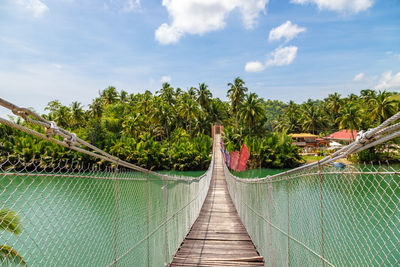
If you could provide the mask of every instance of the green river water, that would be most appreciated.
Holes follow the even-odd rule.
[[[58,266],[64,262],[72,266],[103,266],[111,263],[114,257],[115,205],[115,189],[113,180],[50,176],[5,176],[0,173],[0,202],[2,206],[17,211],[21,218],[24,229],[20,235],[15,236],[7,232],[0,231],[0,244],[6,243],[20,252],[30,266]],[[326,197],[326,242],[331,242],[326,247],[326,253],[333,258],[345,259],[339,265],[353,265],[345,260],[353,257],[358,262],[367,263],[361,259],[367,255],[372,255],[380,260],[378,249],[382,246],[390,256],[385,262],[396,263],[400,258],[399,244],[400,236],[398,229],[400,216],[398,205],[400,197],[400,180],[399,175],[392,176],[389,181],[386,177],[378,178],[365,175],[352,181],[337,179],[333,182],[325,184],[323,190]],[[134,244],[142,239],[146,230],[146,209],[150,210],[150,230],[156,228],[162,221],[162,208],[163,198],[160,181],[153,180],[149,184],[151,200],[146,207],[146,181],[120,181],[118,185],[117,210],[118,219],[117,240],[117,258],[131,248],[126,244]],[[292,215],[290,223],[294,225],[293,234],[298,233],[298,238],[308,239],[315,235],[316,241],[309,245],[317,251],[320,235],[319,230],[314,233],[307,232],[311,222],[310,217],[319,214],[319,187],[318,180],[302,179],[290,186],[290,194]],[[150,261],[152,266],[161,266],[163,262],[162,232],[156,232],[149,241],[149,247],[151,251]],[[136,266],[147,266],[147,246],[145,242],[133,250],[125,262],[121,261],[120,266],[131,266],[133,260]],[[286,204],[287,190],[285,184],[276,184],[273,195],[276,208],[272,212],[276,215],[285,211]],[[354,250],[355,244],[349,241],[355,239],[361,244],[367,241],[362,238],[362,234],[382,236],[373,247],[371,252],[363,253],[361,245]],[[284,170],[260,169],[234,174],[241,177],[264,177]],[[193,192],[187,194],[177,193],[168,196],[171,210],[178,208],[176,203],[184,202]],[[375,226],[366,233],[351,221],[348,216],[350,198],[353,203],[352,209],[359,221],[359,227]],[[169,174],[199,177],[205,172],[168,172]],[[266,233],[259,229],[258,239],[266,237]],[[340,245],[348,242],[349,246],[335,246],[335,238]],[[171,184],[170,193],[180,184]],[[299,263],[315,263],[297,259]],[[365,215],[369,215],[370,221],[363,220]],[[172,224],[167,227],[175,228],[181,226]],[[275,223],[285,223],[285,218]],[[395,169],[399,170],[400,166],[396,165]]]

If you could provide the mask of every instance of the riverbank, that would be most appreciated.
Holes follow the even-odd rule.
[[[305,164],[307,164],[315,162],[320,160],[324,158],[324,156],[319,156],[303,155],[301,157]],[[341,158],[341,159],[336,160],[336,162],[340,162],[346,165],[353,165],[354,163],[345,158]]]

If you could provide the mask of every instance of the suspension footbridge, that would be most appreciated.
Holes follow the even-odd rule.
[[[224,164],[219,149],[219,135],[215,135],[211,163],[205,174],[199,177],[180,177],[160,174],[134,165],[103,151],[29,110],[0,99],[0,104],[25,120],[26,126],[0,117],[0,124],[108,162],[107,167],[85,166],[80,162],[55,162],[40,158],[27,161],[20,158],[7,157],[0,162],[0,223],[6,226],[0,229],[1,264],[18,263],[30,266],[215,266],[322,266],[375,265],[398,266],[400,262],[400,173],[389,166],[366,165],[339,170],[329,165],[334,160],[363,150],[400,136],[400,112],[376,128],[360,133],[355,142],[315,163],[272,176],[254,179],[236,178]],[[15,212],[20,215],[21,233],[15,235],[10,228]],[[44,127],[45,133],[38,131],[36,126]]]
[[[231,266],[235,265],[239,266],[264,266],[263,261],[263,257],[259,255],[237,213],[228,191],[225,178],[221,153],[216,153],[210,187],[199,216],[173,259],[171,266]],[[216,150],[220,151],[220,144],[216,143]],[[219,140],[220,136],[216,134],[216,139]]]

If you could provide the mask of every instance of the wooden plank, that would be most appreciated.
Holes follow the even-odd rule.
[[[171,266],[202,266],[206,267],[211,266],[263,266],[263,259],[258,253],[239,217],[227,189],[223,169],[221,156],[217,153],[215,160],[214,171],[209,190],[205,201],[198,217],[172,261]]]

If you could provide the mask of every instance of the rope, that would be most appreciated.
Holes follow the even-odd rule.
[[[400,137],[400,122],[390,126],[389,125],[396,121],[400,118],[400,111],[380,125],[372,129],[365,131],[360,131],[357,136],[356,140],[352,143],[346,146],[335,152],[331,155],[324,158],[318,161],[311,163],[280,173],[270,176],[265,176],[267,177],[252,179],[254,178],[240,178],[233,175],[232,176],[235,180],[244,183],[253,183],[262,181],[267,182],[271,179],[279,178],[285,176],[300,172],[306,170],[326,165],[341,158],[347,157],[352,154],[358,153],[369,148],[383,143],[398,137]]]
[[[190,181],[202,179],[205,175],[191,178],[186,177],[170,176],[157,173],[135,165],[115,157],[83,140],[76,136],[77,135],[57,126],[54,121],[48,121],[34,112],[28,109],[19,107],[1,98],[0,99],[0,105],[12,111],[16,115],[24,119],[27,123],[42,127],[44,127],[46,131],[46,135],[40,133],[36,131],[0,117],[0,123],[37,137],[62,146],[112,163],[121,166],[137,171],[146,173],[168,180],[174,180],[172,181],[181,180]],[[63,142],[53,137],[58,136],[63,137]],[[91,151],[82,147],[86,147],[92,150]]]

